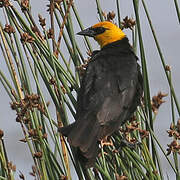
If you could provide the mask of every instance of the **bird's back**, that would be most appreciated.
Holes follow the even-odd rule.
[[[142,94],[142,80],[141,76],[137,62],[137,59],[130,46],[127,38],[123,38],[125,39],[107,45],[93,55],[92,59],[88,65],[87,69],[83,77],[81,87],[78,93],[78,98],[77,103],[78,105],[76,118],[76,122],[68,127],[61,130],[61,132],[68,137],[70,143],[74,146],[79,148],[83,155],[85,157],[90,161],[94,160],[97,154],[98,150],[98,141],[103,139],[105,136],[110,135],[115,131],[118,130],[119,126],[129,119],[132,115],[140,101],[140,98]]]

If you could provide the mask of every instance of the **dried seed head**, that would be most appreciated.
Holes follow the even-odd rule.
[[[32,172],[29,173],[30,175],[35,177],[36,175],[36,167],[34,166],[32,166]]]
[[[26,94],[24,98],[25,99],[22,99],[18,102],[13,102],[11,103],[11,107],[12,109],[17,111],[17,115],[16,120],[18,122],[24,122],[22,123],[27,124],[31,123],[30,118],[30,111],[33,111],[34,108],[37,108],[40,112],[44,114],[45,113],[45,109],[43,103],[42,103],[39,95],[37,94],[32,94],[30,95]]]
[[[177,144],[178,144],[176,140],[175,140],[171,142],[170,146],[177,146]]]
[[[44,133],[42,137],[45,139],[47,139],[48,135],[47,133]]]
[[[18,106],[17,108],[17,102],[11,102],[10,105],[12,110],[17,110]]]
[[[15,172],[16,170],[16,165],[12,165],[14,164],[10,161],[9,163],[8,161],[8,168],[13,171]]]
[[[10,0],[0,0],[0,8],[5,7],[11,6],[10,2],[8,1]]]
[[[53,39],[54,35],[54,30],[51,28],[50,28],[47,33],[47,35],[49,39]]]
[[[126,127],[129,133],[130,132],[131,132],[137,129],[137,128],[131,125],[126,125]]]
[[[29,172],[30,175],[34,177],[36,176],[33,172]]]
[[[4,30],[5,32],[9,34],[14,33],[15,33],[15,28],[14,30],[13,26],[6,24]]]
[[[149,136],[149,131],[144,130],[140,129],[139,128],[139,132],[142,139],[150,137]]]
[[[34,42],[34,38],[31,36],[26,32],[25,33],[21,33],[21,42],[25,42],[32,43]]]
[[[171,137],[175,134],[175,130],[167,130],[167,132],[169,136],[170,137]]]
[[[102,11],[102,15],[106,20],[107,15],[105,11]]]
[[[37,26],[31,26],[31,28],[33,32],[38,34],[38,30]]]
[[[21,122],[22,121],[22,117],[18,115],[16,118],[16,122]]]
[[[89,50],[85,53],[87,53],[87,55],[91,57],[92,55],[92,51]]]
[[[40,24],[42,27],[43,29],[46,25],[46,20],[47,19],[43,18],[42,17],[40,14],[38,15]]]
[[[169,148],[165,149],[167,150],[167,156],[171,154],[171,149]]]
[[[37,158],[42,158],[42,152],[40,151],[35,153],[34,152],[34,157]]]
[[[21,0],[21,10],[23,11],[27,11],[29,8],[29,0]]]
[[[31,26],[32,31],[36,34],[37,37],[41,38],[41,40],[44,40],[44,38],[42,34],[40,32],[37,26]],[[33,49],[34,53],[36,53],[35,50],[36,49]]]
[[[171,66],[167,65],[165,67],[166,72],[167,71],[171,71]]]
[[[30,117],[24,117],[23,120],[24,125],[25,124],[29,124],[31,121],[30,122]]]
[[[48,108],[50,104],[50,101],[47,101],[46,104]]]
[[[159,92],[157,96],[153,96],[152,99],[151,104],[153,112],[156,114],[158,113],[158,110],[161,105],[162,104],[166,102],[162,99],[168,95],[168,94],[160,92]]]
[[[30,129],[28,130],[29,136],[30,137],[36,137],[37,135],[37,130],[35,129]]]
[[[176,125],[177,129],[177,130],[180,134],[180,119],[178,119],[177,123],[177,127]]]
[[[50,82],[50,84],[55,85],[56,82],[54,78],[53,77],[49,80]]]
[[[114,11],[112,11],[107,14],[107,19],[108,21],[112,21],[115,17],[115,15],[116,15]]]
[[[177,140],[173,140],[170,145],[169,143],[167,146],[169,147],[167,149],[168,153],[167,151],[168,156],[171,152],[175,152],[180,153],[180,146]]]
[[[128,28],[132,30],[136,23],[136,21],[134,19],[130,18],[129,19],[127,15],[123,20],[122,24],[121,22],[122,28],[123,30],[124,28],[127,29]]]

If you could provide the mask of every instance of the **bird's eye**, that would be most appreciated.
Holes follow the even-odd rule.
[[[105,32],[107,29],[103,27],[95,27],[97,28],[93,28],[93,29],[96,34],[97,35]]]

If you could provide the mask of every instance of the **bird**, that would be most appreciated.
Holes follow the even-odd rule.
[[[84,73],[77,96],[77,106],[75,122],[67,126],[59,128],[59,132],[64,136],[66,136],[70,145],[77,148],[81,156],[86,167],[93,167],[94,165],[100,149],[100,142],[108,136],[119,130],[120,127],[132,117],[137,108],[140,103],[143,92],[143,81],[142,74],[140,70],[140,66],[137,61],[139,61],[133,50],[125,33],[113,23],[108,21],[103,21],[79,32],[78,35],[87,36],[94,38],[100,46],[100,50],[93,51],[91,58]]]

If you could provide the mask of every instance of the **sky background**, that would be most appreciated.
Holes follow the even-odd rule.
[[[155,30],[165,59],[166,63],[172,67],[172,73],[173,81],[178,100],[180,101],[180,71],[180,28],[173,1],[165,0],[162,1],[152,0],[146,2],[152,21]],[[30,171],[33,163],[27,147],[28,146],[18,141],[23,138],[22,132],[20,126],[15,121],[16,113],[10,109],[10,100],[0,83],[0,129],[3,129],[5,136],[5,143],[8,153],[9,160],[16,164],[17,168],[17,172],[20,171],[26,176],[26,180],[31,180],[32,178],[28,174]],[[144,42],[151,89],[151,94],[152,96],[156,94],[160,91],[167,93],[169,92],[168,84],[163,71],[158,53],[157,52],[150,28],[147,21],[142,5],[140,4],[140,9],[141,24]],[[155,132],[166,150],[166,146],[171,140],[166,132],[169,127],[171,122],[170,105],[170,97],[164,98],[167,102],[163,104],[158,113],[155,125]],[[95,0],[87,1],[89,0],[75,0],[74,2],[77,7],[79,14],[84,25],[84,27],[88,27],[98,22],[98,18]],[[42,0],[31,0],[33,15],[38,22],[38,13],[47,18],[47,30],[48,28],[48,22],[47,7],[48,1]],[[121,13],[121,17],[129,16],[134,18],[132,1],[122,0],[120,1]],[[102,8],[106,13],[113,10],[116,11],[115,2],[114,0],[101,0]],[[164,171],[168,173],[172,179],[176,179],[171,174],[170,169],[166,161],[162,158]],[[94,50],[99,48],[98,44],[91,40]],[[0,62],[0,69],[2,69],[6,72],[5,65]],[[80,30],[78,26],[74,26],[74,32],[79,32]],[[3,22],[4,17],[1,8],[0,10],[0,14],[2,18],[0,21]],[[76,37],[79,41],[79,42],[83,44],[82,37]],[[130,31],[128,30],[123,31],[130,37]],[[0,60],[2,63],[3,59],[0,52]],[[53,112],[53,107],[49,107]],[[176,113],[176,120],[178,117]]]

